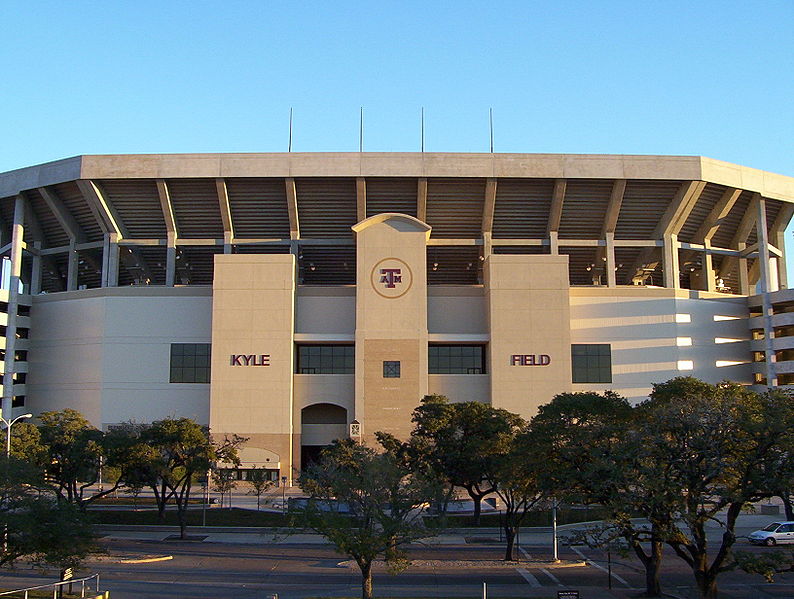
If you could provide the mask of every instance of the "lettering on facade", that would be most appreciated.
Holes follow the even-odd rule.
[[[413,281],[413,276],[410,267],[403,261],[397,258],[391,257],[380,260],[373,268],[371,274],[371,283],[372,287],[377,294],[388,299],[394,299],[402,297],[411,289]]]
[[[529,355],[512,355],[510,359],[510,366],[548,366],[551,362],[550,356],[545,354],[531,354]]]
[[[386,289],[394,289],[397,283],[402,283],[401,269],[397,268],[383,268],[379,270],[381,275],[380,283],[385,284]]]
[[[254,355],[232,354],[230,358],[230,366],[270,366],[270,360],[271,356],[269,354],[265,355]]]

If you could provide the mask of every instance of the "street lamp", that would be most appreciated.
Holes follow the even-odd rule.
[[[25,419],[32,418],[33,414],[27,413],[10,420],[8,420],[0,416],[0,421],[6,425],[6,458],[10,458],[11,448],[11,428],[13,424],[20,420]]]
[[[32,418],[32,414],[28,413],[19,416],[11,420],[7,420],[0,415],[0,421],[6,425],[6,473],[8,476],[8,472],[11,449],[11,428],[13,424],[22,419]],[[8,549],[8,528],[6,524],[3,531],[3,552],[6,553]]]

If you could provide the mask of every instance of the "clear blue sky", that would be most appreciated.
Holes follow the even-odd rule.
[[[286,151],[289,108],[294,107],[294,151],[358,151],[359,106],[365,110],[365,151],[418,151],[420,107],[425,107],[426,151],[488,151],[488,108],[493,107],[496,152],[698,154],[794,176],[794,1],[646,2],[629,1],[399,2],[82,1],[1,2],[0,172],[82,153]]]

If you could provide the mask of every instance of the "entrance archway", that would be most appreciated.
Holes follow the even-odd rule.
[[[336,439],[347,437],[347,410],[340,406],[328,403],[318,403],[303,408],[301,412],[301,469],[316,461],[322,449]]]

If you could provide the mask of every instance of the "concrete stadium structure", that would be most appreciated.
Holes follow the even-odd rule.
[[[701,157],[589,155],[380,153],[81,156],[0,174],[0,231],[7,285],[2,297],[4,336],[3,415],[75,407],[99,427],[184,415],[210,425],[213,434],[235,433],[248,437],[243,467],[266,466],[274,477],[288,476],[337,436],[369,439],[379,429],[406,436],[412,410],[425,393],[442,393],[456,401],[479,400],[528,416],[559,391],[612,389],[636,402],[646,397],[652,384],[686,373],[712,382],[729,379],[760,387],[794,384],[794,292],[787,289],[783,233],[794,212],[794,179]]]

